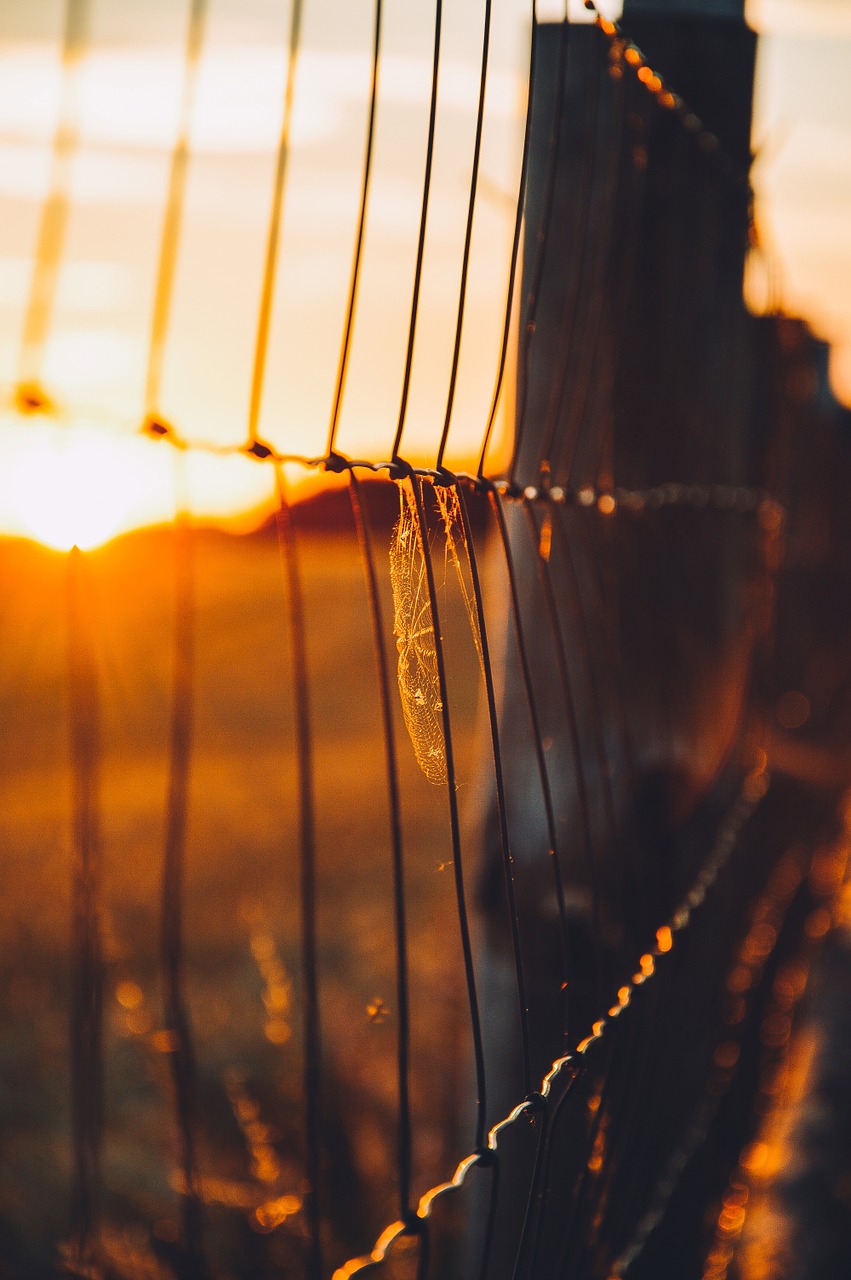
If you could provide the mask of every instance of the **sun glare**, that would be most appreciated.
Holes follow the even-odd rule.
[[[219,457],[188,449],[178,454],[166,444],[137,435],[128,435],[84,425],[69,425],[47,420],[27,420],[8,414],[0,423],[0,532],[32,539],[57,550],[91,550],[124,532],[173,520],[180,487],[181,503],[192,517],[241,532],[259,525],[275,503],[274,469],[240,456]],[[179,486],[175,463],[179,460],[182,476]]]
[[[5,392],[26,381],[42,386],[62,421],[0,413],[0,532],[28,536],[57,548],[95,546],[130,527],[167,521],[174,497],[173,458],[155,442],[131,443],[126,429],[145,418],[152,301],[163,264],[172,252],[164,350],[155,407],[182,439],[235,448],[245,437],[275,164],[288,66],[285,31],[249,15],[256,6],[236,4],[247,12],[244,34],[227,41],[216,19],[206,25],[187,125],[189,148],[173,243],[167,254],[162,239],[186,74],[180,22],[132,5],[94,25],[65,86],[58,37],[12,38],[0,19],[0,205],[15,209],[0,233],[0,385]],[[371,66],[370,24],[357,22],[339,42],[306,40],[299,53],[284,204],[258,434],[285,455],[320,457],[328,439],[358,220]],[[376,139],[355,319],[335,449],[351,457],[388,458],[396,430],[418,233],[426,119],[431,88],[430,24],[415,5],[382,52]],[[446,461],[455,468],[473,469],[497,371],[520,158],[518,108],[525,99],[525,59],[514,20],[506,16],[494,24],[482,150],[483,183],[470,251],[469,282]],[[434,423],[445,407],[452,349],[468,195],[458,175],[470,165],[478,100],[480,35],[471,16],[442,47],[440,107],[424,272],[405,425],[404,458],[417,465],[434,463]],[[274,498],[274,471],[242,458],[223,459],[199,449],[183,454],[192,515],[249,529]],[[48,254],[41,234],[62,201],[66,202]],[[32,351],[25,350],[34,307],[44,330]],[[505,433],[501,414],[488,456],[495,467]],[[300,498],[317,486],[288,473],[288,488]],[[114,426],[114,441],[94,423]]]
[[[163,484],[165,458],[160,459],[140,441],[124,439],[86,427],[61,428],[51,424],[33,424],[27,431],[27,441],[17,440],[7,447],[3,479],[4,507],[17,532],[58,550],[93,549],[138,522],[153,523],[174,514],[173,485]]]

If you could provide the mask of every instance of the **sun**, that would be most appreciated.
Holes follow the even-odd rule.
[[[11,413],[0,415],[0,534],[29,538],[59,551],[95,549],[124,532],[173,521],[178,505],[197,521],[236,532],[247,532],[262,523],[276,506],[275,470],[239,453],[220,455],[198,448],[175,450],[171,445],[136,432],[107,429],[80,422]],[[311,489],[302,476],[293,481],[294,494]]]
[[[12,531],[63,552],[76,546],[82,550],[91,550],[131,527],[170,519],[174,512],[174,482],[169,483],[169,460],[141,441],[88,427],[41,422],[25,424],[21,429],[4,434],[2,493],[5,525]]]

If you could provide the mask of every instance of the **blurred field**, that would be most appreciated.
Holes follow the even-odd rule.
[[[195,715],[186,875],[187,990],[198,1059],[202,1178],[214,1276],[290,1274],[303,1248],[303,1127],[295,762],[287,611],[276,535],[267,530],[241,539],[201,530],[193,533],[197,620]],[[325,1204],[329,1262],[364,1249],[399,1211],[395,1174],[397,1008],[386,787],[372,640],[359,554],[351,531],[300,530],[307,610],[311,701],[315,738]],[[67,713],[67,557],[22,541],[0,543],[2,734],[0,738],[3,880],[0,957],[0,1275],[52,1275],[68,1224],[70,1174],[69,973],[71,785]],[[106,1244],[115,1276],[163,1275],[179,1219],[174,1126],[158,967],[158,896],[163,854],[174,601],[172,534],[166,530],[133,534],[83,558],[95,630],[101,718],[102,909],[106,952]],[[417,768],[393,690],[402,783],[411,970],[415,1192],[445,1177],[473,1141],[465,1099],[460,962],[444,789],[429,785]],[[449,603],[447,629],[462,805],[473,795],[476,658],[464,620]],[[377,565],[386,585],[385,638],[391,670],[396,670],[387,564],[390,526],[385,514],[376,536]]]

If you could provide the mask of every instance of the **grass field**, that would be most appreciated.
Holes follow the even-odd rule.
[[[277,540],[268,530],[240,538],[199,530],[193,534],[196,593],[194,724],[186,863],[186,984],[197,1055],[201,1175],[214,1276],[288,1274],[303,1247],[303,1072],[298,909],[298,821],[288,622]],[[179,1219],[174,1123],[158,957],[174,611],[172,535],[166,530],[133,534],[84,557],[83,573],[94,628],[100,716],[101,907],[106,963],[105,1041],[106,1107],[104,1240],[115,1276],[161,1275]],[[351,532],[301,531],[314,740],[327,1240],[329,1262],[364,1249],[399,1211],[395,1170],[397,1009],[387,802],[373,646],[359,555]],[[0,1122],[4,1151],[0,1172],[0,1275],[51,1275],[68,1226],[70,1183],[69,948],[72,828],[67,675],[67,557],[25,542],[1,544],[2,638],[0,769],[4,887],[0,909]],[[415,1192],[445,1177],[472,1142],[465,1093],[459,947],[444,789],[428,784],[416,764],[393,691],[402,786],[411,972]],[[453,701],[462,806],[473,797],[476,657],[462,618],[449,616],[448,644],[455,644]],[[385,520],[376,539],[379,572],[385,583],[385,641],[392,672],[395,668]]]

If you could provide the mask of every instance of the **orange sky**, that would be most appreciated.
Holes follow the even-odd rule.
[[[851,406],[851,126],[851,91],[848,68],[851,61],[851,3],[847,0],[752,0],[748,7],[750,21],[763,33],[758,64],[754,142],[758,157],[753,176],[762,231],[779,264],[781,301],[790,311],[807,317],[822,336],[833,343],[831,375],[836,394]]]
[[[141,420],[149,320],[170,148],[175,135],[186,13],[179,3],[93,0],[92,34],[77,97],[80,144],[73,163],[71,216],[42,378],[67,415],[61,427],[4,416],[0,428],[0,528],[67,543],[102,496],[104,537],[127,522],[168,518],[175,498],[170,452],[137,438],[109,444],[116,430],[129,437]],[[187,437],[234,443],[244,438],[259,289],[285,68],[286,6],[267,0],[220,0],[212,5],[192,127],[192,154],[160,409]],[[324,453],[356,222],[369,69],[371,6],[308,0],[281,253],[260,433],[286,451]],[[837,343],[832,371],[837,389],[851,402],[851,289],[847,229],[851,222],[851,99],[844,81],[851,44],[851,5],[844,0],[760,0],[748,14],[766,32],[760,56],[755,134],[760,221],[781,265],[782,299]],[[373,182],[358,312],[339,440],[345,452],[388,456],[396,423],[420,204],[433,15],[429,6],[387,2]],[[21,324],[59,94],[60,0],[8,0],[0,16],[0,387],[12,388],[18,373]],[[448,462],[467,463],[489,409],[502,317],[506,264],[518,170],[527,4],[495,0],[489,89],[464,341]],[[404,453],[415,456],[442,426],[465,220],[481,35],[480,3],[446,5],[436,152],[419,328]],[[269,469],[248,461],[204,457],[188,463],[195,509],[207,514],[258,502],[272,490]],[[76,495],[76,508],[51,536],[64,495]]]

